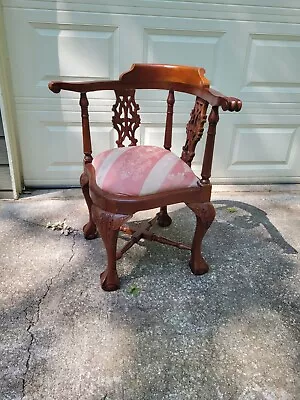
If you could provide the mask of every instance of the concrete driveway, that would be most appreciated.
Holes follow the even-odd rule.
[[[188,266],[188,252],[149,242],[134,246],[117,264],[121,280],[121,290],[111,293],[102,292],[99,285],[99,274],[105,264],[105,252],[101,240],[85,241],[81,229],[87,218],[87,211],[79,189],[26,194],[20,201],[0,201],[1,345],[0,372],[0,400],[55,400],[73,399],[96,400],[185,400],[189,399],[212,400],[300,400],[300,262],[300,192],[298,186],[286,186],[254,188],[216,187],[212,198],[218,214],[204,241],[204,254],[211,267],[210,272],[202,277],[193,277]],[[165,235],[186,242],[191,240],[194,227],[194,217],[191,211],[181,204],[170,209],[174,223],[163,231]],[[64,219],[69,228],[63,231],[46,228]],[[144,220],[151,213],[140,213],[134,220]]]

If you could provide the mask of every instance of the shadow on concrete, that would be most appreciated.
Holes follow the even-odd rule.
[[[218,210],[233,210],[234,208],[244,210],[248,214],[239,215],[234,218],[234,223],[239,227],[246,229],[250,229],[263,225],[270,235],[271,236],[270,240],[277,244],[286,254],[298,254],[297,250],[292,247],[289,243],[287,243],[278,230],[270,221],[267,216],[266,212],[252,205],[238,201],[226,200],[220,201],[213,201],[214,205],[218,207]]]

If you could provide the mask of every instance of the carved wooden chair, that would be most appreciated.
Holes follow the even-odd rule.
[[[211,185],[210,181],[216,128],[219,118],[219,106],[225,111],[240,111],[242,104],[239,99],[225,96],[209,88],[209,82],[204,75],[205,70],[201,68],[173,65],[143,64],[134,64],[129,71],[121,75],[119,80],[74,83],[54,81],[49,83],[49,89],[55,93],[66,90],[80,93],[84,159],[84,171],[81,176],[80,181],[89,212],[89,221],[83,228],[85,239],[93,239],[100,233],[107,252],[107,266],[100,276],[101,285],[104,290],[110,291],[117,290],[120,285],[115,262],[134,244],[142,238],[174,246],[192,251],[189,264],[193,274],[200,275],[208,272],[208,266],[201,253],[201,246],[203,238],[215,217],[215,211],[211,201]],[[152,146],[136,146],[135,132],[140,125],[139,106],[135,100],[135,89],[163,89],[168,91],[166,120],[164,136],[164,148]],[[91,144],[89,122],[87,92],[99,91],[110,90],[115,91],[116,101],[113,107],[112,123],[118,134],[117,148],[102,152],[93,159]],[[183,202],[196,214],[196,227],[192,245],[188,246],[168,239],[150,232],[151,227],[157,222],[162,227],[169,226],[172,221],[167,212],[167,206]],[[171,152],[174,97],[174,92],[188,93],[195,97],[195,104],[186,127],[186,137],[180,158]],[[201,178],[197,177],[190,167],[195,154],[195,148],[203,134],[209,105],[208,127],[203,160]],[[154,218],[135,231],[124,225],[136,212],[161,207]],[[116,248],[119,230],[131,235],[131,238],[118,253]],[[125,138],[130,140],[130,147],[124,147]]]

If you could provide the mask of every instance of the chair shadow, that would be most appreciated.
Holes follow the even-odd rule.
[[[230,239],[232,231],[227,225],[233,225],[236,231],[250,231],[256,228],[264,227],[268,234],[258,236],[257,238],[261,245],[272,243],[280,248],[284,254],[298,254],[297,250],[288,243],[283,237],[279,231],[270,221],[266,212],[256,207],[249,204],[237,201],[225,200],[213,201],[217,214],[215,220],[203,239],[203,255],[209,261],[214,261],[214,257],[209,250],[214,242],[213,254],[220,253],[229,255],[232,251],[231,247],[232,239],[225,243],[220,232],[228,232],[222,236]],[[145,256],[140,259],[135,265],[130,273],[123,272],[121,279],[121,285],[139,278],[150,274],[147,262],[151,259],[152,265],[156,259],[158,266],[162,261],[162,255],[170,260],[173,258],[181,262],[186,268],[189,260],[189,251],[177,249],[177,248],[145,240],[133,245],[133,247],[143,248],[145,252]],[[161,228],[156,224],[153,229],[154,232],[169,239],[189,245],[191,244],[194,232],[195,218],[193,212],[185,206],[177,210],[168,212],[172,219],[172,224],[166,228]],[[129,221],[128,226],[135,230],[139,225],[148,219],[138,221]],[[126,242],[131,237],[121,233],[119,237]],[[131,258],[132,250],[130,250],[122,256]],[[236,237],[235,246],[239,246],[239,232]],[[151,273],[159,273],[160,268],[156,272],[151,268]],[[228,224],[224,224],[224,218]],[[240,249],[242,253],[242,246]]]
[[[278,245],[286,254],[298,254],[297,250],[290,245],[283,237],[278,230],[270,221],[268,217],[266,212],[256,207],[249,204],[237,201],[227,200],[215,201],[214,200],[213,204],[219,206],[217,210],[223,210],[235,208],[240,209],[246,211],[249,215],[239,215],[234,217],[234,223],[238,226],[245,229],[250,229],[263,225],[270,235],[272,241]]]

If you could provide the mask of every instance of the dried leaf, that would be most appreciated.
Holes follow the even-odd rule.
[[[56,222],[53,223],[49,222],[45,225],[48,229],[60,231],[60,234],[63,235],[67,236],[70,234],[75,232],[76,230],[73,228],[67,225],[67,224],[65,220]]]

